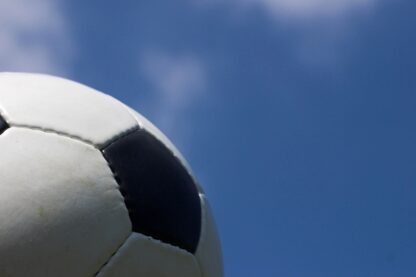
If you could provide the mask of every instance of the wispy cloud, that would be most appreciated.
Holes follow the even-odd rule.
[[[255,8],[259,8],[276,19],[283,20],[290,20],[293,22],[306,21],[309,19],[336,17],[342,16],[351,12],[364,9],[372,6],[377,0],[227,0],[223,1],[215,0],[193,0],[202,5],[223,4],[236,8],[239,10],[251,10]]]
[[[61,6],[61,1],[49,0],[0,0],[0,71],[26,71],[47,73],[65,75],[67,72],[67,63],[72,50],[71,42],[68,27],[65,20]]]
[[[270,24],[278,25],[280,31],[282,27],[292,32],[294,58],[304,65],[311,66],[338,68],[342,67],[342,62],[346,55],[344,46],[351,38],[350,34],[354,27],[354,17],[359,16],[366,15],[374,9],[381,0],[223,0],[191,0],[203,7],[221,6],[233,13],[237,13],[240,20],[252,14],[268,16]]]
[[[174,55],[161,51],[155,51],[145,51],[140,57],[140,68],[141,72],[152,88],[153,93],[156,99],[155,112],[155,120],[164,130],[171,131],[178,120],[205,90],[207,82],[207,74],[206,69],[203,63],[198,57],[188,54]]]
[[[359,10],[371,6],[375,0],[243,0],[246,4],[253,5],[259,5],[272,15],[276,17],[287,17],[299,20],[315,17],[328,17],[339,16],[358,9]]]

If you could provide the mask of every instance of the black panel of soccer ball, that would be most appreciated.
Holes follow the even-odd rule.
[[[138,232],[176,246],[195,254],[199,239],[201,227],[201,209],[199,195],[193,180],[187,171],[173,154],[158,140],[144,130],[135,130],[111,143],[102,150],[116,178],[128,209],[134,232]]]

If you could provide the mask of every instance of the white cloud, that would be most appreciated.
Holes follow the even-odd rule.
[[[350,42],[352,31],[357,27],[353,19],[361,16],[370,14],[381,0],[222,0],[191,0],[194,4],[198,4],[203,8],[219,6],[229,10],[231,15],[237,15],[239,20],[243,19],[249,15],[265,15],[270,19],[270,23],[279,26],[279,30],[285,29],[293,34],[291,38],[291,52],[296,60],[304,66],[327,68],[333,70],[342,69],[343,63],[348,57],[348,52],[345,46]]]
[[[285,17],[303,19],[314,17],[326,17],[339,16],[352,11],[369,7],[373,4],[375,0],[243,0],[246,4],[262,6],[266,11],[277,17]]]
[[[0,0],[0,71],[22,71],[39,72],[64,75],[67,71],[67,65],[72,49],[70,42],[69,32],[60,4],[60,0]]]
[[[310,19],[323,18],[338,18],[353,11],[362,10],[372,6],[377,0],[226,0],[222,1],[218,0],[193,0],[197,3],[204,5],[223,4],[233,7],[240,11],[247,11],[259,8],[277,20],[288,20],[293,23],[306,22]]]
[[[173,132],[173,127],[186,111],[201,95],[205,89],[207,81],[207,75],[205,67],[202,61],[196,57],[188,54],[180,55],[172,55],[162,51],[145,51],[140,58],[140,66],[141,72],[145,78],[150,84],[156,100],[154,119],[162,129]]]

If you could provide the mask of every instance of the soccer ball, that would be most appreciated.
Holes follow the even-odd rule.
[[[222,276],[222,260],[219,242],[215,226],[206,197],[192,175],[189,167],[181,155],[163,134],[142,116],[113,98],[83,85],[65,79],[43,75],[18,73],[0,73],[0,276],[68,276],[207,277]]]

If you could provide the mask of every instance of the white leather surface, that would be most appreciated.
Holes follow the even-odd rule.
[[[202,229],[200,241],[195,255],[201,269],[202,277],[223,277],[223,267],[221,250],[219,238],[215,224],[209,204],[205,196],[201,194],[200,195],[202,207]]]
[[[97,145],[101,145],[115,136],[137,125],[135,120],[120,102],[89,87],[64,79],[45,75],[21,73],[0,73],[0,112],[11,125],[30,126],[46,129],[50,129],[73,136],[78,137]]]
[[[122,197],[114,180],[112,174],[100,152],[87,144],[65,137],[40,131],[12,127],[0,136],[0,201],[1,205],[0,222],[0,276],[52,276],[91,277],[109,258],[130,234],[131,224]]]
[[[98,277],[184,277],[201,277],[199,269],[194,256],[187,252],[176,247],[165,244],[137,233],[132,233],[125,243],[103,268],[97,276]]]

